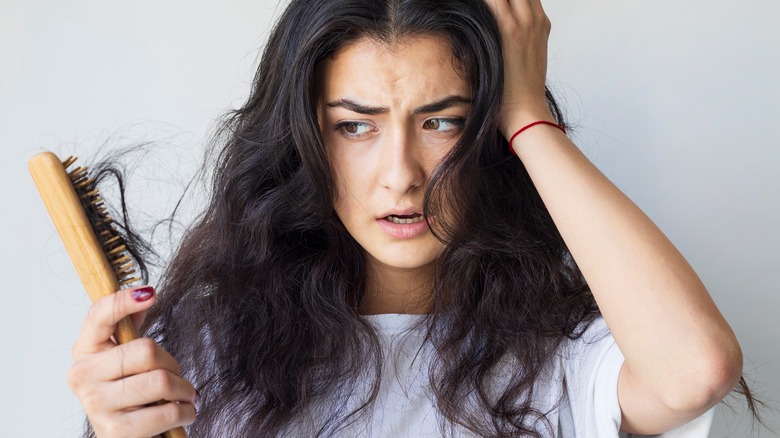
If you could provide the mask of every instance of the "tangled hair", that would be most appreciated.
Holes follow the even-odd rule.
[[[482,436],[536,436],[539,432],[526,428],[546,415],[531,408],[534,381],[565,338],[577,336],[576,328],[598,315],[593,297],[520,161],[507,155],[507,145],[496,129],[504,83],[500,34],[490,11],[482,1],[462,0],[442,2],[423,0],[294,0],[282,15],[267,44],[247,103],[225,120],[210,204],[198,222],[189,230],[161,281],[159,301],[147,317],[146,331],[181,362],[185,377],[196,383],[204,402],[190,431],[193,436],[279,436],[328,396],[339,395],[342,402],[330,404],[314,430],[324,437],[351,423],[377,398],[383,357],[376,332],[357,312],[365,289],[366,256],[333,212],[335,188],[315,113],[317,64],[348,44],[365,37],[389,43],[408,37],[440,34],[452,45],[453,62],[471,87],[472,109],[459,142],[441,164],[427,189],[424,204],[426,215],[438,215],[446,198],[449,215],[434,230],[447,248],[438,260],[433,287],[433,311],[424,322],[437,354],[429,373],[442,423],[458,424]],[[516,371],[496,399],[487,396],[491,371],[506,354],[515,358]],[[357,410],[348,408],[346,398],[360,396]],[[562,124],[557,105],[548,93],[549,105]],[[371,390],[362,394],[357,387],[366,380]]]
[[[511,156],[497,128],[504,79],[500,33],[489,8],[480,0],[292,0],[269,38],[246,105],[228,115],[217,139],[220,145],[209,205],[183,239],[159,284],[160,297],[147,316],[143,330],[180,361],[184,377],[192,381],[203,397],[196,421],[188,429],[192,436],[282,436],[308,417],[315,436],[331,436],[357,420],[377,399],[384,357],[377,332],[358,312],[366,286],[366,255],[334,213],[335,184],[317,121],[317,66],[349,44],[365,38],[390,43],[409,37],[432,35],[444,37],[452,47],[453,63],[470,86],[472,107],[458,143],[439,165],[425,191],[424,212],[439,218],[433,231],[446,245],[436,265],[432,289],[432,312],[420,322],[435,354],[428,371],[441,425],[459,425],[480,436],[540,436],[539,424],[550,426],[545,413],[533,408],[534,384],[565,339],[576,338],[598,314],[595,301],[520,160]],[[499,365],[512,367],[495,395],[492,375]],[[558,122],[564,124],[557,105],[548,90],[548,103]]]

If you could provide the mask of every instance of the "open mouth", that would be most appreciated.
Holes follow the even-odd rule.
[[[411,224],[420,222],[424,221],[424,215],[417,213],[409,215],[390,215],[384,218],[386,220],[395,224]]]

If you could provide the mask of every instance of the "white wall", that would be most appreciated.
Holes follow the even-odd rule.
[[[774,1],[718,2],[627,2],[598,0],[545,2],[552,22],[550,77],[578,127],[573,136],[598,166],[646,211],[673,240],[697,270],[741,340],[746,357],[746,371],[759,382],[756,386],[769,399],[780,400],[780,287],[780,195],[780,157],[777,125],[780,120],[780,33],[776,21],[780,5]],[[4,213],[0,218],[0,264],[4,278],[0,298],[0,436],[75,437],[84,418],[79,404],[66,387],[65,374],[70,364],[70,349],[88,304],[27,173],[26,160],[42,149],[88,157],[106,140],[115,145],[137,140],[161,140],[191,160],[175,160],[174,170],[185,175],[191,168],[214,118],[245,98],[255,60],[279,7],[272,0],[253,2],[229,1],[204,5],[179,0],[123,2],[30,0],[0,0],[0,146],[5,155],[0,174]],[[712,436],[750,436],[745,424],[720,412]],[[162,174],[149,176],[153,181],[170,179]],[[777,412],[769,420],[780,426]]]

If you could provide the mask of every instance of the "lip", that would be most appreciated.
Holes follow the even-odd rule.
[[[406,216],[418,214],[418,215],[422,215],[422,208],[411,206],[413,207],[397,208],[393,209],[381,214],[377,219],[383,219],[391,215],[402,216]]]
[[[420,236],[429,231],[428,225],[425,220],[419,222],[407,224],[396,224],[386,220],[383,218],[378,218],[377,222],[380,228],[391,237],[396,239],[403,240],[412,239]]]
[[[419,208],[411,207],[391,210],[376,219],[379,226],[386,234],[395,239],[404,240],[412,239],[421,236],[429,231],[428,225],[425,220],[408,224],[397,224],[384,219],[391,215],[398,216],[423,215]]]

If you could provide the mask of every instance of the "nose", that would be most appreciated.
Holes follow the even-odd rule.
[[[383,146],[382,158],[379,163],[380,183],[385,189],[398,194],[405,194],[412,193],[423,185],[425,178],[425,168],[421,159],[419,148],[415,147],[414,142],[409,133],[402,129],[396,129],[388,136],[387,141]]]

